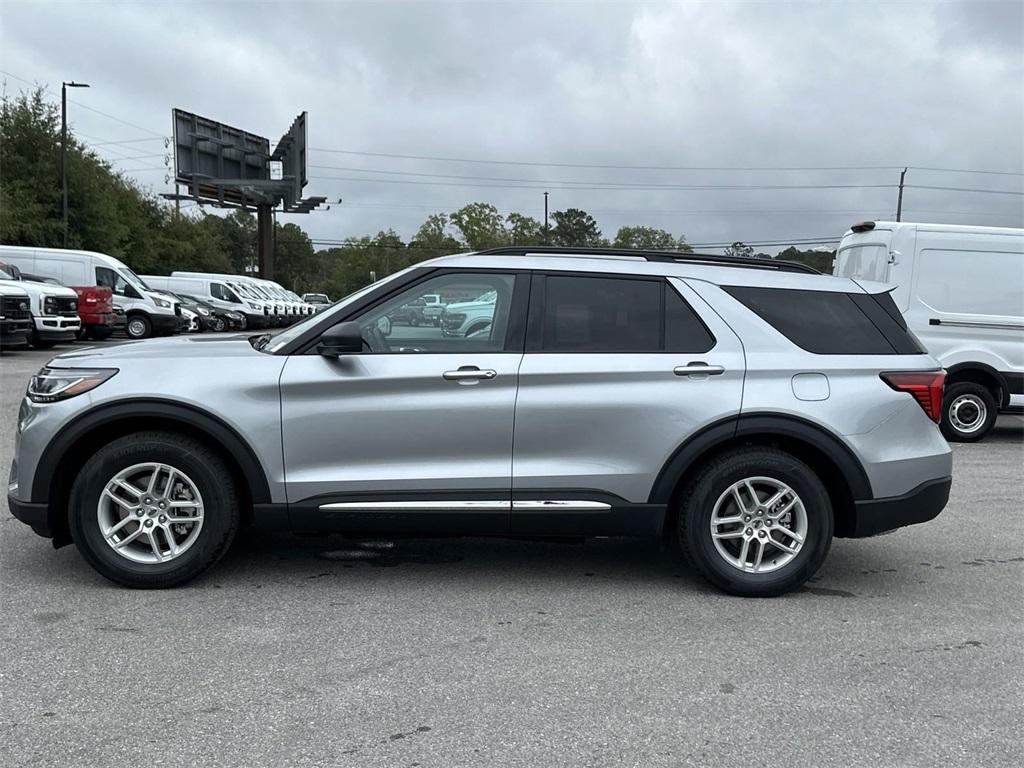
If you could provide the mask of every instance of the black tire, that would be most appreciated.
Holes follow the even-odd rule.
[[[209,322],[210,330],[214,332],[224,332],[227,328],[227,324],[225,319],[220,316],[212,316]]]
[[[148,317],[144,314],[136,313],[128,316],[125,328],[125,332],[129,339],[144,339],[152,336],[152,325]]]
[[[226,552],[238,528],[240,516],[238,500],[233,479],[220,454],[198,441],[172,432],[138,432],[115,440],[94,453],[80,471],[72,487],[69,512],[72,537],[85,560],[104,577],[120,585],[132,588],[171,588],[188,582],[216,563]],[[123,469],[145,462],[161,462],[184,472],[195,484],[204,502],[203,524],[194,543],[178,557],[163,563],[138,563],[123,557],[105,541],[97,519],[97,505],[107,482]]]
[[[92,328],[89,333],[89,337],[93,340],[100,341],[104,341],[110,338],[113,334],[113,330],[105,327],[101,328]]]
[[[819,569],[830,548],[834,527],[832,504],[825,487],[815,472],[797,458],[781,450],[765,447],[744,447],[719,455],[702,467],[680,495],[677,523],[677,538],[685,560],[713,585],[733,595],[756,597],[776,596],[800,587]],[[807,528],[803,544],[790,561],[776,570],[765,573],[746,572],[731,564],[718,552],[711,534],[711,520],[716,502],[734,483],[753,477],[765,477],[784,483],[800,497],[806,512]]]
[[[977,442],[984,438],[995,424],[998,414],[998,404],[990,391],[982,385],[971,382],[960,382],[950,386],[944,391],[940,429],[947,440],[953,442]]]

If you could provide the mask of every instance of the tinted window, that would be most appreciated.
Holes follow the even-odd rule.
[[[665,350],[671,352],[706,352],[714,346],[715,339],[691,307],[670,285],[666,285],[664,290],[665,294]]]
[[[802,349],[819,354],[914,354],[922,351],[914,338],[892,318],[883,305],[868,295],[837,292],[733,286],[723,288]]]
[[[543,318],[542,349],[546,351],[567,352],[583,351],[602,352],[653,352],[662,350],[661,308],[662,286],[660,281],[639,280],[578,276],[547,276],[546,281]]]

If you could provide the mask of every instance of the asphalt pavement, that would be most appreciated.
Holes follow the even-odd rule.
[[[950,505],[937,520],[870,540],[836,540],[821,572],[804,590],[778,599],[754,600],[724,596],[687,571],[673,552],[646,541],[599,540],[573,545],[470,539],[400,541],[368,554],[337,538],[309,539],[244,531],[225,560],[190,586],[165,592],[123,590],[94,574],[72,546],[56,550],[3,510],[0,521],[0,765],[9,766],[709,766],[1020,766],[1024,693],[1024,429],[1018,418],[1004,418],[985,443],[955,446],[955,478]],[[29,377],[51,355],[21,351],[0,356],[0,467],[8,467],[19,400]]]

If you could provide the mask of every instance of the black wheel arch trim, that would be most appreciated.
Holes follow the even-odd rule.
[[[155,417],[178,421],[215,440],[231,453],[231,458],[239,465],[247,484],[253,504],[266,504],[271,501],[268,481],[259,459],[248,443],[235,430],[213,414],[190,404],[156,398],[145,398],[102,404],[82,413],[61,430],[45,449],[36,467],[32,484],[31,502],[47,503],[47,493],[65,455],[82,438],[95,429],[126,418]]]
[[[985,363],[968,361],[955,364],[946,368],[947,382],[948,387],[948,379],[953,377],[957,374],[966,371],[976,370],[984,373],[995,380],[1000,390],[1000,398],[999,407],[1006,407],[1009,403],[1009,397],[1012,392],[1006,375],[1002,372],[992,366]]]
[[[708,425],[678,447],[659,472],[650,494],[649,503],[668,504],[679,481],[692,466],[710,451],[738,437],[760,435],[784,437],[801,441],[824,454],[839,470],[847,481],[854,500],[868,500],[874,498],[870,482],[861,462],[839,438],[825,428],[801,417],[785,414],[750,413],[726,418]]]

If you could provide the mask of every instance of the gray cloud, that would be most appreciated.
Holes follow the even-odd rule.
[[[2,70],[58,88],[62,78],[93,83],[74,100],[160,134],[169,133],[170,108],[177,105],[268,136],[274,141],[302,109],[309,110],[312,147],[417,155],[588,164],[680,166],[917,166],[1024,171],[1024,35],[1020,3],[687,3],[683,4],[325,3],[284,4],[34,4],[1,6]],[[448,211],[477,199],[540,216],[542,190],[471,187],[495,182],[377,174],[322,166],[529,180],[551,187],[552,206],[591,209],[608,235],[623,224],[646,223],[684,234],[694,242],[837,236],[857,218],[892,216],[896,189],[772,190],[565,190],[557,181],[659,184],[896,184],[896,170],[800,171],[639,171],[413,161],[312,151],[308,193],[346,199],[330,211],[292,218],[318,239],[337,239],[392,226],[408,237],[430,211]],[[1022,197],[908,188],[905,219],[1022,226]],[[908,184],[1022,191],[1021,177],[942,173],[911,169]],[[149,134],[71,104],[73,125],[93,141],[138,138]],[[108,146],[103,154],[159,155],[160,141]],[[167,190],[160,170],[144,169],[132,173],[158,192]],[[164,162],[155,157],[116,161],[123,169]],[[328,177],[391,179],[356,182]]]

